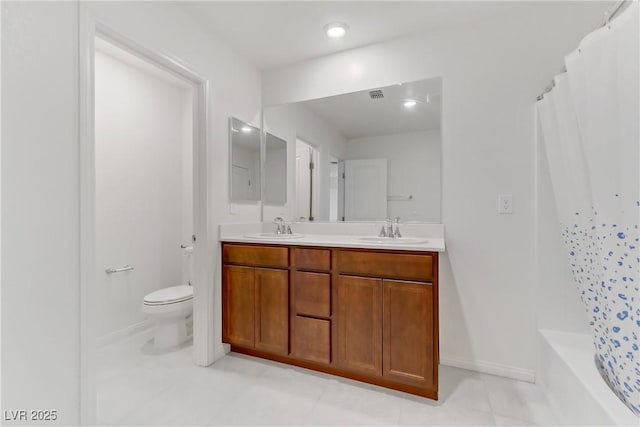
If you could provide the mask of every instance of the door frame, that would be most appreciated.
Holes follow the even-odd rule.
[[[182,78],[193,86],[193,210],[195,241],[193,254],[194,306],[193,319],[194,325],[193,358],[195,364],[206,367],[216,359],[214,344],[214,280],[214,251],[212,226],[213,222],[209,196],[211,192],[207,152],[212,143],[209,117],[210,95],[210,81],[191,67],[178,59],[145,46],[124,34],[118,32],[93,17],[89,5],[79,2],[79,75],[78,126],[79,140],[80,252],[79,266],[80,274],[79,305],[79,417],[81,425],[94,425],[96,421],[96,332],[94,315],[97,302],[95,284],[96,265],[95,208],[95,91],[94,39],[99,37],[145,60]]]

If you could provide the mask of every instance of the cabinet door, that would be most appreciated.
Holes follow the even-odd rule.
[[[292,355],[297,358],[328,364],[331,362],[331,343],[330,321],[301,316],[295,316],[293,320],[295,327],[292,334]]]
[[[224,315],[223,320],[224,324],[223,331],[223,341],[235,345],[252,348],[254,347],[255,301],[255,289],[254,268],[249,267],[231,266],[223,266],[224,275],[223,290],[223,311]]]
[[[255,316],[255,349],[280,354],[288,354],[289,316],[289,289],[288,270],[280,270],[256,268],[255,273],[256,284],[255,289],[256,312]]]
[[[434,368],[433,302],[432,285],[427,283],[408,282],[384,280],[383,287],[383,310],[384,314],[383,327],[383,375],[387,379],[423,387],[430,387],[434,385]]]
[[[338,362],[343,368],[378,376],[382,374],[382,280],[378,279],[349,276],[339,276],[338,285]]]

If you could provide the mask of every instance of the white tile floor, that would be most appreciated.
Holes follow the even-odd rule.
[[[440,367],[440,401],[436,402],[410,395],[264,360],[232,354],[205,368],[195,366],[191,361],[191,345],[157,355],[151,350],[148,331],[99,349],[99,365],[97,375],[97,417],[99,425],[231,425],[311,426],[500,426],[558,425],[557,420],[544,395],[536,385],[444,366]]]

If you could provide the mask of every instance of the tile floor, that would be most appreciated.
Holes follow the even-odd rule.
[[[232,354],[205,368],[195,366],[191,361],[191,345],[159,354],[151,350],[149,333],[145,332],[99,349],[99,363],[97,375],[97,419],[99,425],[170,425],[174,426],[203,425],[247,426],[251,425],[280,426],[513,426],[558,425],[557,419],[543,394],[536,385],[444,366],[440,368],[440,402],[435,402],[406,394],[268,361]]]

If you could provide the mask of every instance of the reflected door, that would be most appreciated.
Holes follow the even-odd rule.
[[[345,220],[350,221],[382,220],[387,217],[387,159],[365,159],[361,160],[345,160]]]

